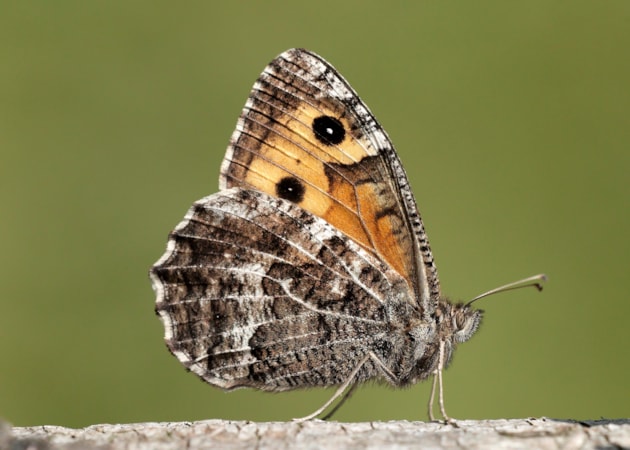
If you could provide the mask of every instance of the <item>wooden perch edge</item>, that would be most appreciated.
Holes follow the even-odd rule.
[[[498,448],[520,449],[573,449],[630,448],[630,419],[582,421],[534,418],[503,420],[464,420],[451,424],[400,421],[349,423],[317,421],[301,422],[258,422],[211,420],[192,422],[119,424],[115,425],[103,424],[90,426],[82,429],[71,429],[58,426],[12,427],[0,421],[0,450],[27,449],[65,450],[90,449],[108,450],[131,449],[137,450],[214,449],[218,448],[251,449],[302,449],[331,448],[364,449],[409,448],[413,447],[455,449]]]

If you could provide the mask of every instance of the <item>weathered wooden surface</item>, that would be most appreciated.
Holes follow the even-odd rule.
[[[195,422],[126,424],[116,425],[101,424],[79,429],[72,429],[56,426],[13,427],[0,423],[0,450],[30,449],[63,450],[96,449],[105,450],[132,449],[136,450],[223,449],[311,449],[334,448],[359,449],[399,449],[412,448],[435,449],[599,449],[630,448],[630,419],[589,421],[574,421],[540,418],[526,419],[473,421],[458,421],[456,425],[405,421],[348,423],[316,421],[304,422],[274,422],[264,423],[211,420]]]

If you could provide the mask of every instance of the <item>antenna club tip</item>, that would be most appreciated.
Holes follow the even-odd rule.
[[[547,276],[544,274],[540,274],[528,277],[499,287],[486,292],[474,298],[464,305],[467,307],[471,305],[471,304],[480,299],[496,293],[527,287],[535,287],[538,291],[542,291],[543,287],[541,283],[547,280]]]
[[[549,279],[548,278],[546,274],[539,274],[531,278],[536,279],[540,281],[534,285],[537,289],[538,291],[542,291],[543,289],[543,285],[541,284],[545,282]]]

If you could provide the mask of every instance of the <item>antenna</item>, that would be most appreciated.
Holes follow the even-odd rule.
[[[533,276],[516,281],[493,289],[482,294],[474,298],[464,305],[467,307],[469,306],[474,302],[485,297],[502,292],[531,286],[536,287],[539,292],[543,290],[542,283],[547,280],[547,276],[544,274],[538,274]]]

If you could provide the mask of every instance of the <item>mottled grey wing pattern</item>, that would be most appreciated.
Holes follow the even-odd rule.
[[[156,308],[165,325],[167,345],[183,364],[206,381],[227,389],[249,386],[269,390],[283,390],[301,386],[329,385],[344,382],[370,350],[392,367],[396,366],[391,340],[400,338],[401,332],[393,332],[390,314],[405,315],[401,309],[412,309],[407,282],[396,273],[326,222],[289,202],[255,191],[231,189],[207,197],[195,203],[179,226],[171,233],[167,251],[150,272],[158,296]],[[371,361],[363,366],[356,381],[382,375]]]

